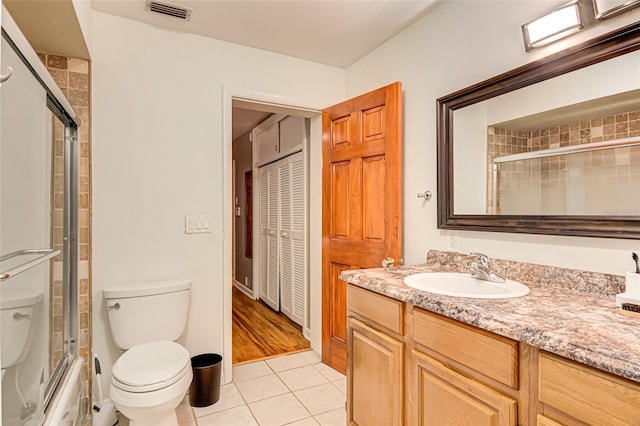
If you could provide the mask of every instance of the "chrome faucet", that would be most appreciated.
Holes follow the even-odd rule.
[[[483,254],[479,253],[472,253],[470,254],[478,257],[477,262],[469,262],[468,266],[471,271],[471,276],[475,278],[487,281],[496,282],[505,282],[505,279],[491,270],[489,257]]]

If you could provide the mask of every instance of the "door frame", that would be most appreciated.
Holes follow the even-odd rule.
[[[222,189],[221,217],[223,217],[221,246],[223,255],[223,283],[231,283],[232,277],[233,202],[232,189],[232,104],[234,100],[245,102],[256,107],[263,106],[272,112],[296,114],[310,118],[310,129],[309,146],[305,153],[305,159],[308,170],[308,195],[309,199],[308,234],[309,281],[307,322],[309,326],[305,333],[309,338],[312,349],[318,353],[322,353],[322,265],[321,261],[322,247],[322,161],[311,163],[311,158],[322,159],[322,109],[325,105],[316,105],[306,99],[298,99],[237,87],[223,86],[222,125],[223,144],[221,149]],[[222,285],[223,311],[223,383],[230,383],[232,379],[232,285]]]

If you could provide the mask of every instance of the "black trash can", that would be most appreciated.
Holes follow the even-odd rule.
[[[211,405],[217,402],[220,396],[220,382],[222,362],[222,356],[218,354],[208,353],[198,355],[191,358],[191,363],[193,374],[193,378],[189,390],[189,397],[190,405],[196,407],[203,407]]]

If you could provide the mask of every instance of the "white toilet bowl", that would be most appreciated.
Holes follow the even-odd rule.
[[[130,420],[130,426],[179,426],[175,410],[183,399],[192,380],[191,359],[187,349],[175,342],[185,330],[189,311],[191,282],[187,279],[171,279],[158,281],[131,283],[111,286],[103,290],[107,312],[115,345],[125,351],[113,365],[109,393],[117,409]]]
[[[111,383],[109,393],[116,406],[130,421],[130,426],[176,426],[178,422],[175,410],[183,399],[188,389],[192,379],[192,373],[189,353],[183,346],[171,341],[160,341],[135,346],[121,356],[113,366]]]

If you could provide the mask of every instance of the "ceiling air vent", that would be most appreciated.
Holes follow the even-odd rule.
[[[190,20],[192,9],[186,7],[180,6],[173,4],[161,2],[153,0],[147,0],[145,7],[147,11],[159,13],[161,14],[178,18],[185,20]]]

